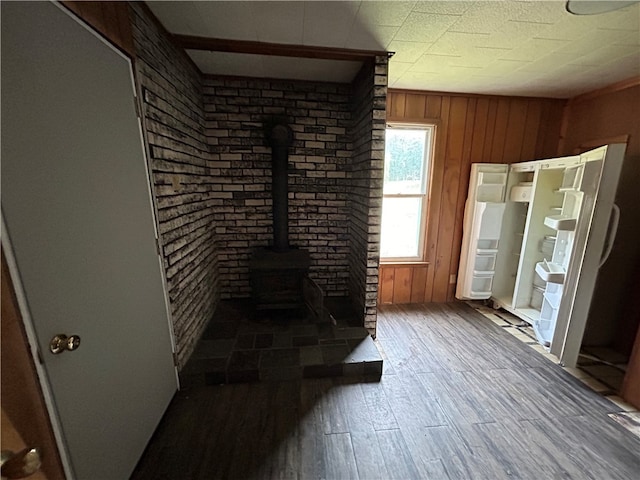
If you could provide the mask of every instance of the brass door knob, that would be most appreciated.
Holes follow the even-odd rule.
[[[50,351],[54,354],[59,354],[65,351],[73,351],[80,347],[80,337],[76,335],[72,335],[68,337],[63,334],[59,334],[54,336],[50,342]]]
[[[38,448],[26,448],[16,453],[8,450],[1,451],[1,463],[0,472],[3,479],[15,479],[24,478],[36,472],[41,466],[41,456]]]

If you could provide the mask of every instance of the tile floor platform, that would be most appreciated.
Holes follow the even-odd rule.
[[[353,325],[353,317],[343,301],[327,299],[326,305],[336,320],[336,326],[328,322],[316,322],[308,315],[277,312],[253,314],[250,301],[225,301],[221,302],[189,361],[180,374],[181,387],[264,381],[283,381],[308,378],[352,376],[362,376],[371,381],[379,380],[382,373],[382,358],[366,329]]]

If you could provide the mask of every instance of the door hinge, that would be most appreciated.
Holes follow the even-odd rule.
[[[136,96],[134,96],[134,104],[136,115],[139,118],[141,118],[140,105]]]

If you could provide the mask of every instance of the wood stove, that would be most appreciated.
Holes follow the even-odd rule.
[[[268,142],[272,149],[272,190],[273,212],[273,247],[263,248],[254,252],[250,261],[250,282],[252,299],[257,310],[277,309],[281,310],[304,309],[303,280],[307,276],[310,264],[310,256],[308,251],[290,247],[289,242],[288,219],[288,151],[294,140],[293,130],[281,119],[275,119],[267,124],[266,135]]]

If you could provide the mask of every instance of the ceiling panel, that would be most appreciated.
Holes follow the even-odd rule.
[[[407,18],[396,34],[393,40],[421,42],[432,42],[436,40],[452,26],[460,17],[452,15],[442,15],[413,12]]]
[[[394,26],[398,27],[402,26],[411,12],[416,2],[392,1],[394,2],[384,1],[367,1],[360,4],[357,14],[357,21],[365,25],[388,26]]]
[[[600,15],[577,16],[567,13],[564,1],[501,1],[334,1],[316,2],[258,1],[146,2],[171,33],[274,43],[306,45],[396,52],[390,62],[389,87],[473,93],[515,94],[564,98],[640,75],[640,4]],[[329,64],[307,59],[280,58],[272,62],[260,56],[242,56],[235,60],[226,55],[189,52],[193,59],[205,73],[244,72],[237,75],[301,76],[307,70],[307,76],[319,75],[323,66],[334,70],[329,77],[348,79],[358,71],[353,65],[340,62]]]
[[[197,33],[192,33],[195,35],[227,39],[250,40],[254,41],[258,39],[257,32],[251,8],[251,2],[178,2],[180,8],[185,3],[193,3],[199,19],[194,19],[200,27]]]
[[[303,43],[303,30],[304,4],[297,2],[251,2],[251,8],[252,18],[256,20],[256,32],[257,40],[264,42],[296,44],[299,45]]]
[[[345,48],[347,40],[349,36],[352,25],[353,26],[360,2],[303,2],[305,12],[303,22],[303,45],[313,45]]]
[[[211,52],[199,50],[186,50],[188,54],[204,73],[215,75],[240,76],[263,78],[279,78],[283,79],[346,83],[351,82],[362,66],[361,62],[353,62],[329,60],[322,60],[250,54],[239,54],[223,52]]]

